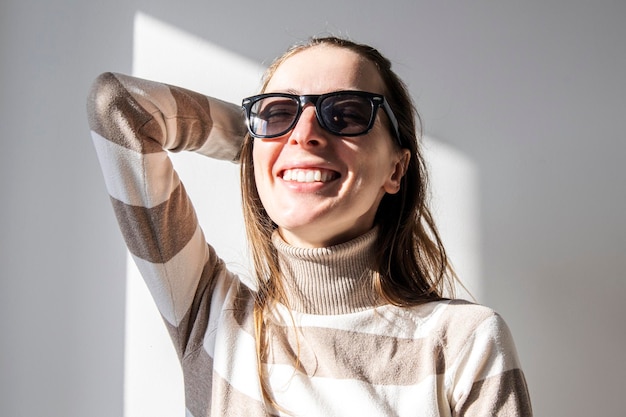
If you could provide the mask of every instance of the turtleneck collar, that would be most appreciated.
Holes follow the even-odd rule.
[[[372,268],[372,261],[374,257],[374,246],[378,233],[376,227],[365,234],[350,241],[335,246],[320,248],[301,248],[291,246],[284,241],[277,231],[273,233],[272,241],[278,253],[280,269],[283,275],[285,290],[291,309],[308,314],[332,315],[353,313],[384,304],[383,300],[376,293],[373,286],[373,279],[376,273]]]

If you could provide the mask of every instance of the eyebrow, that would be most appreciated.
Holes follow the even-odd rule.
[[[355,88],[350,88],[334,90],[328,91],[327,93],[315,94],[302,94],[300,91],[290,88],[289,89],[283,90],[268,91],[268,90],[263,91],[262,94],[270,94],[275,93],[290,94],[298,96],[307,95],[318,95],[327,94],[339,91],[359,91],[372,92],[372,93],[384,95],[384,93],[379,93],[372,91]]]
[[[299,96],[302,95],[299,91],[290,88],[290,89],[283,90],[267,91],[267,90],[262,92],[264,93],[268,93],[270,94],[275,93],[279,93],[290,94]]]

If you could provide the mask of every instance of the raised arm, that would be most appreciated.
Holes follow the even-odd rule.
[[[194,151],[218,159],[236,161],[245,132],[245,127],[240,107],[181,88],[113,73],[104,73],[95,80],[88,99],[88,113],[92,136],[114,209],[126,242],[168,326],[180,355],[183,355],[190,338],[201,336],[203,330],[194,328],[201,310],[208,311],[208,296],[218,276],[225,276],[223,264],[207,244],[200,228],[192,205],[168,157],[167,151]]]

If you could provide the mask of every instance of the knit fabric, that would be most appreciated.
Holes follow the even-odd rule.
[[[273,236],[286,286],[288,305],[278,304],[268,315],[267,329],[269,348],[260,371],[257,364],[253,317],[254,289],[232,274],[205,239],[187,195],[167,155],[167,151],[194,151],[213,158],[235,161],[246,131],[240,107],[184,89],[108,72],[95,81],[88,100],[88,113],[93,139],[113,206],[129,249],[154,298],[180,358],[184,377],[187,415],[197,417],[219,416],[226,417],[280,415],[306,416],[532,416],[530,400],[510,332],[501,317],[489,308],[458,300],[442,300],[408,308],[390,305],[374,294],[371,264],[377,229],[346,243],[327,248],[294,248],[283,241],[277,232]],[[272,395],[280,409],[267,405],[261,394],[259,372],[268,378]]]

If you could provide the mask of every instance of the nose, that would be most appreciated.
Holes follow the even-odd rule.
[[[301,146],[322,146],[326,144],[327,140],[325,134],[325,132],[318,122],[314,106],[309,104],[303,108],[302,112],[296,124],[292,130],[289,137],[289,144],[298,144]]]

